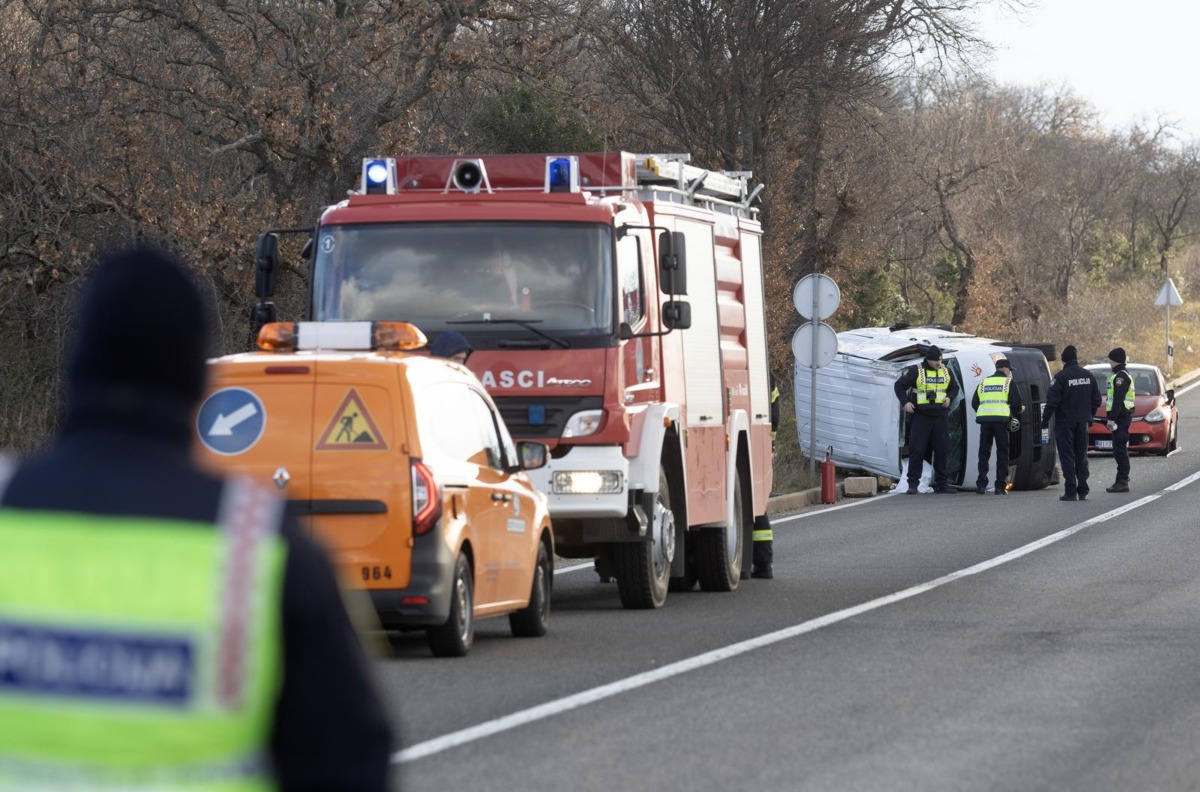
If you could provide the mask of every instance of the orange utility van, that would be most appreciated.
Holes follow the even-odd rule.
[[[507,614],[516,636],[544,635],[549,617],[554,546],[546,496],[536,490],[524,471],[546,464],[547,447],[535,442],[514,443],[487,392],[467,368],[449,361],[403,351],[425,345],[426,338],[413,325],[397,322],[270,323],[259,332],[259,351],[210,360],[210,390],[197,414],[196,430],[203,461],[223,470],[246,473],[278,489],[295,515],[331,552],[344,584],[367,591],[385,630],[425,629],[434,654],[461,657],[472,647],[475,619]]]

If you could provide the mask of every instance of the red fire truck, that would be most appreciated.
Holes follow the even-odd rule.
[[[748,176],[694,168],[686,155],[642,155],[614,152],[576,155],[419,156],[365,160],[358,190],[324,211],[312,229],[278,229],[260,235],[256,268],[257,324],[275,320],[273,297],[279,266],[278,234],[298,230],[311,236],[304,250],[309,272],[307,319],[319,322],[404,320],[416,324],[432,339],[449,330],[464,334],[475,350],[467,363],[489,390],[515,438],[545,442],[552,450],[549,464],[531,474],[549,498],[557,553],[564,558],[594,558],[601,577],[614,577],[625,608],[658,608],[671,590],[733,591],[749,566],[753,519],[765,513],[772,479],[771,425],[761,257],[761,228],[754,205],[762,188],[748,189]]]

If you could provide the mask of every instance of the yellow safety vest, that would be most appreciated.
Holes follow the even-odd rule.
[[[274,788],[266,756],[282,675],[282,582],[286,548],[277,530],[281,504],[268,490],[239,479],[224,486],[219,527],[171,520],[0,508],[0,756],[0,789],[265,790]]]
[[[981,381],[977,389],[979,403],[976,413],[977,417],[1009,418],[1011,414],[1008,399],[1011,379],[1006,376],[993,374]]]
[[[950,373],[945,367],[928,371],[924,365],[920,365],[916,385],[916,405],[923,405],[933,404],[940,405],[947,395],[950,382]]]
[[[1133,411],[1135,404],[1135,391],[1132,379],[1127,373],[1128,386],[1123,399],[1125,410],[1129,412]],[[1113,408],[1115,399],[1115,390],[1114,386],[1117,372],[1113,372],[1108,379],[1107,388],[1106,411],[1111,412]]]

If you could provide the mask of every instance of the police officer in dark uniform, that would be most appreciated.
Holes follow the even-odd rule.
[[[972,405],[980,431],[976,493],[985,494],[993,439],[996,447],[997,464],[994,493],[998,495],[1007,494],[1007,479],[1009,467],[1009,433],[1013,426],[1019,427],[1019,415],[1025,409],[1017,387],[1013,386],[1011,365],[1007,357],[995,360],[996,372],[981,381],[972,397]]]
[[[1047,430],[1053,418],[1057,449],[1064,482],[1064,493],[1059,499],[1063,501],[1086,500],[1089,490],[1088,483],[1087,436],[1090,423],[1101,402],[1099,388],[1092,374],[1078,364],[1077,349],[1069,344],[1062,352],[1063,368],[1055,375],[1047,396],[1040,427]]]
[[[957,491],[949,485],[946,466],[949,449],[948,409],[959,393],[959,387],[942,361],[941,349],[931,345],[925,353],[922,363],[905,370],[894,386],[895,393],[911,419],[908,464],[908,494],[916,494],[927,448],[933,447],[933,489],[935,493],[953,494]]]
[[[1112,450],[1117,468],[1115,483],[1105,489],[1110,493],[1122,493],[1129,492],[1130,461],[1128,449],[1129,431],[1134,405],[1135,391],[1129,374],[1126,370],[1126,351],[1118,346],[1109,352],[1108,359],[1112,372],[1108,380],[1106,404],[1107,426],[1112,434],[1113,446]]]
[[[751,579],[773,579],[773,531],[768,514],[764,514],[755,518],[753,529]],[[772,452],[781,417],[779,401],[779,392],[774,373],[770,372],[770,411]]]
[[[23,661],[19,673],[0,686],[0,744],[9,763],[0,762],[0,788],[60,788],[189,788],[387,790],[393,745],[390,725],[328,558],[264,487],[203,472],[190,458],[195,415],[206,381],[207,311],[186,270],[167,254],[145,247],[115,253],[94,267],[85,287],[66,377],[68,388],[63,426],[48,448],[0,481],[0,599],[0,646],[37,646],[61,659],[57,666]]]

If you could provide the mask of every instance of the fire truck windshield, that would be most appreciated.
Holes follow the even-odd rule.
[[[397,320],[413,322],[427,332],[470,327],[472,334],[535,339],[546,333],[556,337],[605,336],[613,334],[614,311],[611,230],[601,224],[512,222],[443,222],[429,223],[327,225],[319,230],[313,274],[313,318],[318,321]],[[537,334],[522,324],[536,325]]]

